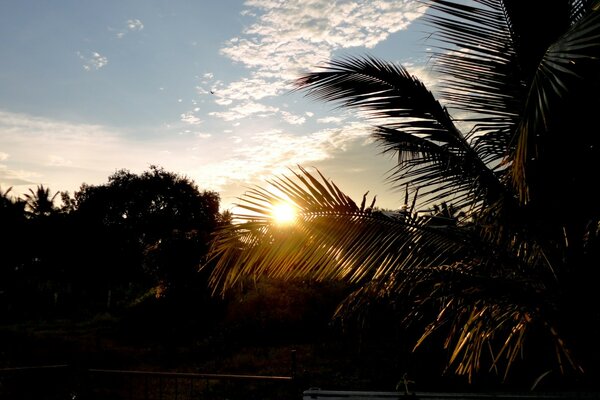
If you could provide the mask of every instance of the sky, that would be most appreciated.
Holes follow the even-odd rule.
[[[307,98],[303,92],[292,91],[291,81],[332,59],[350,55],[369,55],[400,64],[427,83],[429,79],[422,7],[412,0],[168,0],[0,0],[0,192],[12,187],[11,194],[20,195],[41,184],[55,191],[76,192],[82,184],[100,185],[108,182],[108,177],[121,168],[139,174],[154,164],[193,180],[201,190],[219,191],[222,210],[231,209],[247,189],[302,165],[312,171],[316,168],[358,202],[365,192],[377,196],[377,206],[394,209],[402,205],[404,196],[385,181],[394,159],[380,153],[380,149],[369,137],[369,122],[346,110]]]

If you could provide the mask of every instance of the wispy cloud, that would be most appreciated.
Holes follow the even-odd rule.
[[[215,116],[226,121],[232,121],[244,118],[252,115],[260,117],[264,117],[273,115],[280,109],[276,107],[264,105],[265,104],[249,101],[230,107],[229,111],[217,112],[211,112],[209,115]]]
[[[108,59],[104,56],[97,52],[93,51],[87,51],[83,52],[77,52],[78,57],[83,63],[83,68],[87,71],[91,71],[98,70],[102,68],[108,64]]]
[[[0,164],[0,188],[7,189],[8,187],[22,185],[34,185],[39,175],[30,171],[11,169],[6,165]],[[12,193],[18,196],[19,192],[16,190]]]
[[[213,90],[214,94],[217,98],[229,101],[227,104],[235,100],[258,100],[267,97],[277,96],[286,86],[281,82],[271,82],[264,79],[256,78],[244,78],[239,81],[233,82],[227,85],[220,84]]]
[[[74,190],[83,182],[96,183],[105,181],[109,174],[120,168],[144,168],[147,164],[156,160],[153,156],[158,152],[157,148],[144,149],[110,129],[99,125],[73,123],[0,110],[0,148],[11,148],[10,156],[0,161],[0,186],[13,185],[17,186],[37,184],[41,183],[52,186],[54,190]],[[27,189],[15,187],[16,191],[23,193]]]
[[[301,125],[305,123],[306,119],[306,117],[299,115],[292,114],[291,112],[285,111],[281,111],[281,115],[284,121],[285,121],[290,124],[295,125]]]
[[[136,32],[140,31],[144,29],[144,25],[141,20],[137,19],[130,19],[126,21],[125,26],[124,28],[118,30],[116,34],[116,37],[120,39],[130,32]]]
[[[334,128],[321,130],[305,135],[298,135],[286,132],[280,129],[274,129],[256,132],[243,137],[237,135],[229,137],[236,146],[229,149],[222,159],[202,166],[202,170],[198,172],[202,180],[211,181],[214,186],[220,189],[237,186],[238,193],[240,187],[261,182],[265,177],[284,172],[290,167],[318,162],[329,159],[333,151],[344,152],[351,146],[369,142],[369,129],[364,123],[356,122],[342,128]]]
[[[195,115],[193,111],[189,112],[180,114],[180,120],[185,123],[192,125],[199,125],[203,122],[200,118]]]
[[[341,117],[330,116],[326,117],[325,117],[317,119],[317,123],[326,124],[334,124],[338,125],[341,124],[344,120],[345,119]]]
[[[131,31],[141,31],[144,27],[143,23],[138,19],[131,19],[127,20],[127,28]]]
[[[219,151],[211,151],[218,156],[212,157],[203,144],[188,149],[186,158],[176,153],[171,157],[186,161],[185,172],[202,186],[217,190],[221,195],[223,208],[230,208],[244,189],[253,185],[263,184],[265,178],[288,172],[288,168],[298,165],[314,165],[330,159],[334,153],[343,154],[350,152],[350,149],[363,146],[370,141],[368,134],[368,127],[360,123],[355,123],[348,126],[322,130],[304,135],[294,134],[281,129],[274,129],[251,131],[245,129],[236,134],[226,134],[217,139],[216,135],[208,139],[207,145],[218,143]]]
[[[60,167],[63,166],[70,166],[74,163],[72,161],[61,156],[54,155],[50,154],[48,157],[47,165],[50,166]]]

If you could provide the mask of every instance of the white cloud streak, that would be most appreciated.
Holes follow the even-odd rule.
[[[328,116],[330,117],[325,117],[317,119],[317,123],[326,124],[334,124],[338,125],[342,123],[344,120],[344,118],[340,117]]]
[[[256,102],[249,101],[236,105],[227,111],[221,112],[211,112],[209,115],[215,116],[226,121],[232,121],[244,118],[252,115],[262,117],[273,115],[279,110],[279,108],[262,104]]]

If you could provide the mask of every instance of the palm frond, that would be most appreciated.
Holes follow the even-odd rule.
[[[427,89],[420,80],[413,76],[401,65],[384,62],[373,57],[347,57],[339,60],[334,60],[321,67],[320,71],[307,74],[296,80],[295,85],[297,89],[306,91],[306,96],[324,101],[338,103],[340,107],[353,108],[364,111],[369,118],[376,119],[385,126],[393,128],[400,126],[414,134],[436,135],[443,136],[445,142],[461,141],[462,137],[446,110]],[[417,122],[411,126],[401,122],[408,118]]]
[[[384,152],[398,155],[398,165],[390,171],[390,181],[418,193],[409,212],[387,213],[368,205],[366,193],[359,205],[319,172],[312,174],[302,167],[292,175],[270,179],[270,189],[252,188],[241,199],[235,225],[223,227],[216,235],[211,251],[214,268],[209,283],[220,294],[248,279],[267,277],[346,281],[356,289],[337,309],[340,315],[367,307],[373,298],[402,304],[407,322],[430,318],[417,345],[444,330],[451,367],[458,373],[471,377],[485,365],[497,371],[504,366],[506,374],[522,353],[531,332],[544,332],[553,344],[558,365],[579,369],[559,332],[571,329],[567,315],[575,308],[590,309],[596,304],[578,293],[574,281],[595,274],[584,269],[596,266],[599,218],[597,195],[592,193],[600,147],[594,101],[581,100],[600,86],[600,20],[597,0],[560,0],[544,3],[513,0],[426,0],[431,12],[424,19],[436,29],[435,69],[447,78],[441,85],[441,102],[420,81],[401,66],[372,58],[347,57],[297,79],[295,88],[306,91],[307,96],[363,112],[373,124],[373,133]],[[291,202],[298,213],[292,225],[278,225],[270,215],[279,202]],[[448,202],[445,216],[419,213],[414,204],[421,206]],[[454,120],[445,105],[468,116]],[[451,210],[470,211],[465,217],[456,218]],[[530,23],[534,16],[546,19],[542,25]],[[466,134],[457,127],[472,126]]]
[[[477,1],[470,5],[459,2],[439,0],[428,1],[431,11],[423,19],[436,29],[432,39],[438,42],[433,53],[433,68],[443,76],[439,93],[440,98],[445,101],[450,109],[456,109],[467,113],[468,117],[462,121],[475,125],[469,136],[475,138],[477,151],[486,162],[496,162],[502,159],[506,153],[514,126],[517,122],[522,106],[522,94],[526,93],[511,25],[502,1]]]
[[[300,167],[300,172],[294,172],[294,179],[283,176],[269,180],[273,189],[254,188],[248,191],[239,204],[240,212],[234,215],[236,224],[222,228],[215,238],[210,253],[215,265],[209,281],[215,291],[222,294],[247,280],[265,277],[284,279],[342,280],[358,288],[338,309],[339,315],[355,312],[372,298],[397,298],[410,305],[409,320],[424,308],[441,307],[438,315],[426,329],[418,345],[435,330],[449,327],[447,346],[453,348],[452,360],[458,373],[472,376],[480,367],[482,354],[490,349],[495,356],[488,364],[499,365],[498,357],[508,355],[503,366],[510,369],[518,350],[524,346],[523,336],[531,324],[540,324],[539,320],[523,322],[524,317],[547,305],[545,269],[540,266],[540,258],[516,257],[512,248],[499,247],[495,241],[489,242],[479,227],[446,222],[449,218],[442,218],[440,223],[433,217],[401,212],[389,214],[365,206],[365,198],[360,207],[318,171],[315,175]],[[297,210],[296,220],[290,225],[280,226],[273,220],[272,210],[281,201],[291,202]],[[464,321],[463,331],[457,321]],[[481,310],[472,307],[484,304]],[[447,304],[449,298],[455,303]],[[566,348],[560,354],[567,354]]]
[[[549,47],[540,64],[527,98],[525,117],[519,125],[515,137],[515,150],[511,158],[513,182],[523,202],[529,202],[531,180],[527,171],[532,162],[538,159],[540,154],[549,153],[543,148],[543,143],[548,140],[548,134],[559,134],[555,128],[571,116],[563,114],[563,109],[573,110],[572,102],[580,102],[589,100],[573,97],[573,93],[582,96],[580,91],[587,82],[597,82],[600,65],[600,11],[594,10],[579,22]],[[588,137],[579,137],[577,142],[593,147],[598,141],[596,136],[584,131],[579,133]],[[559,160],[550,160],[551,164]]]
[[[437,140],[435,136],[423,136],[413,135],[401,130],[382,127],[377,127],[374,132],[374,136],[380,144],[384,153],[398,153],[398,163],[391,171],[390,180],[398,186],[407,185],[419,188],[422,207],[445,200],[450,200],[455,207],[469,209],[473,212],[485,205],[489,205],[498,202],[511,201],[511,195],[501,180],[501,176],[492,171],[478,156],[476,152],[467,145],[461,148],[453,147]]]
[[[310,97],[341,104],[341,106],[366,110],[368,116],[375,119],[376,124],[380,123],[374,130],[374,135],[386,152],[398,153],[398,166],[390,176],[391,181],[400,187],[406,184],[420,188],[422,194],[431,195],[430,202],[450,197],[454,203],[461,206],[474,207],[484,202],[489,204],[503,199],[505,187],[499,178],[486,164],[458,130],[444,107],[440,105],[422,83],[401,66],[383,62],[371,57],[363,59],[350,57],[339,61],[333,61],[318,72],[310,73],[296,81],[297,88],[305,90]]]
[[[243,277],[264,275],[282,278],[294,278],[310,276],[320,279],[343,279],[353,283],[363,283],[373,280],[377,281],[393,275],[399,269],[406,268],[409,272],[412,265],[431,266],[446,262],[448,258],[455,256],[456,246],[464,240],[458,233],[453,236],[441,233],[439,227],[427,226],[427,220],[404,212],[388,215],[370,207],[365,209],[365,198],[360,207],[331,182],[326,180],[318,171],[315,177],[302,167],[295,177],[300,184],[285,176],[270,180],[272,190],[257,188],[249,190],[238,205],[240,211],[233,216],[239,223],[226,227],[215,237],[211,256],[218,262],[210,282],[219,290],[228,289]],[[273,219],[272,213],[274,206],[283,201],[291,202],[297,211],[295,223],[289,226],[279,226]]]

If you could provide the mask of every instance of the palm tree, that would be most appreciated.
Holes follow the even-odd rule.
[[[24,216],[24,208],[25,204],[21,199],[11,196],[10,193],[12,190],[12,186],[7,189],[3,190],[0,187],[0,216],[2,221],[6,223],[10,220],[16,220]]]
[[[254,188],[241,197],[240,207],[248,212],[233,216],[237,223],[223,229],[214,241],[212,253],[217,262],[211,281],[215,291],[224,292],[249,277],[340,279],[353,283],[357,289],[338,310],[351,313],[372,297],[401,300],[406,305],[406,322],[425,315],[430,317],[416,346],[441,333],[450,355],[448,367],[470,378],[484,367],[494,370],[503,367],[505,378],[511,366],[530,348],[547,343],[559,370],[585,371],[597,337],[598,301],[596,296],[600,211],[596,190],[599,153],[599,122],[595,114],[600,82],[600,4],[594,0],[517,1],[513,0],[428,0],[429,9],[423,20],[433,28],[433,70],[440,76],[439,90],[434,94],[404,67],[371,57],[349,57],[331,61],[315,72],[300,77],[295,85],[310,97],[359,111],[373,122],[373,134],[385,153],[397,154],[398,163],[389,176],[392,185],[408,187],[415,201],[399,213],[383,213],[366,206],[366,196],[359,206],[317,170],[313,174],[301,167],[291,177],[283,176],[269,180],[270,189]],[[291,202],[297,209],[296,224],[281,227],[271,217],[271,210],[281,201]],[[449,223],[441,223],[420,212],[440,203]]]
[[[0,205],[4,208],[13,203],[13,199],[10,197],[10,193],[12,190],[12,186],[5,190],[0,189]]]
[[[29,213],[34,216],[48,216],[57,211],[54,201],[60,193],[59,191],[52,196],[50,196],[50,189],[46,188],[42,185],[38,185],[35,191],[31,189],[29,189],[30,194],[24,194],[27,208],[29,209]]]

